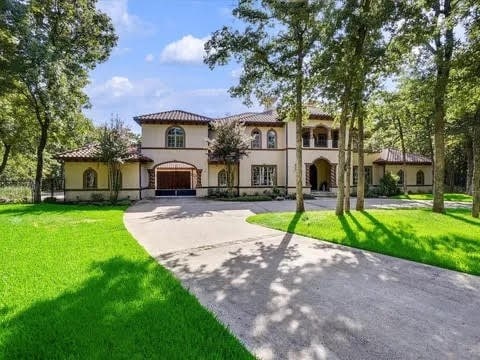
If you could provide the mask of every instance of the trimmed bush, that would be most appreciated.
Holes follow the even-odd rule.
[[[398,187],[398,183],[399,177],[396,175],[390,173],[386,173],[380,180],[380,184],[378,190],[379,195],[386,196],[392,196],[396,195],[400,193],[400,189]]]

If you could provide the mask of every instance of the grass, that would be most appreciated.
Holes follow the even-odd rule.
[[[466,194],[460,193],[445,193],[444,196],[444,200],[448,201],[463,202],[472,202],[472,196]],[[433,195],[431,194],[411,194],[407,195],[401,194],[402,195],[398,195],[391,197],[397,199],[420,200],[433,200]]]
[[[194,296],[188,293],[173,276],[146,253],[127,232],[122,221],[124,207],[73,206],[49,204],[36,205],[0,205],[0,359],[36,358],[50,359],[69,358],[114,358],[137,359],[143,358],[194,359],[233,359],[252,358],[248,352],[213,315],[201,306]]]
[[[268,213],[255,215],[248,218],[248,222],[314,238],[389,255],[428,264],[473,274],[480,275],[480,220],[471,218],[468,210],[458,209],[447,210],[446,214],[437,214],[425,209],[405,210],[372,210],[360,212],[355,211],[340,217],[329,211],[306,212],[302,214],[288,213]]]

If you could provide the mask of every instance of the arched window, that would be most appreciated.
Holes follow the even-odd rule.
[[[398,184],[399,184],[403,185],[404,183],[404,174],[403,170],[399,170],[397,173],[398,178],[399,176]]]
[[[425,180],[424,179],[424,172],[421,170],[419,170],[416,174],[416,185],[424,185]]]
[[[277,135],[275,131],[275,130],[272,129],[267,132],[267,148],[272,149],[278,148],[277,147]]]
[[[220,170],[218,174],[218,186],[221,187],[226,187],[227,185],[227,174],[225,170]]]
[[[176,126],[169,128],[166,133],[166,147],[171,148],[184,148],[185,146],[185,134],[184,130],[180,127]]]
[[[83,172],[83,188],[86,189],[96,189],[97,187],[97,173],[94,169],[89,168]]]
[[[261,147],[261,134],[260,130],[256,129],[254,129],[251,134],[252,137],[251,146],[252,149],[260,149]]]

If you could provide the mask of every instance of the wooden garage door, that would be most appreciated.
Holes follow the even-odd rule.
[[[191,171],[186,171],[176,170],[174,171],[159,171],[157,174],[157,189],[191,189],[191,178],[192,176]]]

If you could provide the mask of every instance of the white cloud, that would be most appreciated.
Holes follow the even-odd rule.
[[[238,79],[242,73],[242,68],[236,68],[231,71],[231,74],[232,78]]]
[[[130,53],[132,49],[128,47],[115,47],[112,54],[116,56],[119,56]]]
[[[103,83],[97,84],[93,83],[86,89],[89,96],[104,104],[110,104],[114,105],[127,99],[134,97],[156,97],[164,95],[168,93],[168,90],[161,80],[157,78],[147,78],[139,80],[130,80],[129,78],[122,76],[114,76]]]
[[[152,62],[154,59],[155,58],[153,54],[149,53],[151,54],[147,54],[145,57],[145,61],[148,62]]]
[[[120,76],[115,76],[110,79],[104,84],[101,86],[103,86],[103,90],[110,93],[115,97],[117,97],[122,96],[128,94],[132,89],[133,91],[133,86],[131,82],[130,82],[128,78]]]
[[[186,35],[181,39],[177,41],[171,43],[166,46],[162,51],[160,57],[160,61],[163,63],[188,63],[193,64],[198,63],[202,63],[205,53],[204,46],[209,37],[197,38],[191,35]]]
[[[100,0],[97,5],[98,9],[110,16],[117,32],[121,33],[124,32],[134,32],[151,33],[153,30],[153,25],[142,20],[136,15],[129,13],[128,8],[128,0]]]

